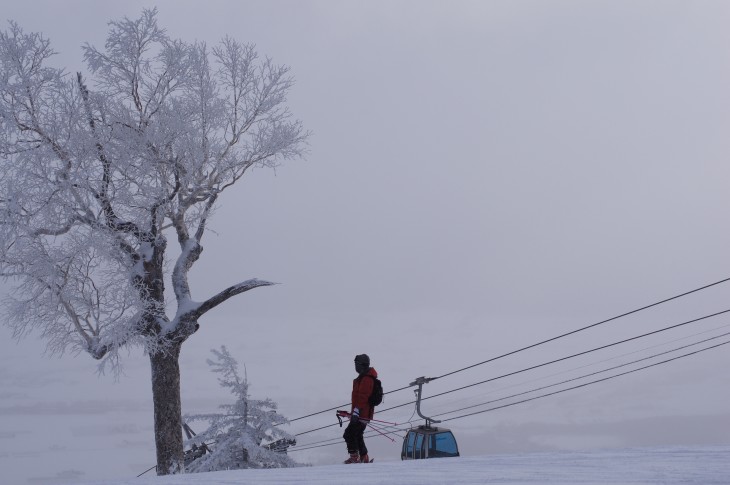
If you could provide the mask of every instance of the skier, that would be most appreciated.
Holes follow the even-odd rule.
[[[351,401],[350,421],[343,434],[347,447],[349,458],[343,463],[347,464],[360,463],[369,463],[368,451],[363,436],[367,423],[374,417],[374,408],[369,404],[369,399],[373,391],[374,381],[378,375],[375,369],[370,367],[370,357],[364,353],[354,357],[355,369],[359,376],[353,380],[353,387]]]

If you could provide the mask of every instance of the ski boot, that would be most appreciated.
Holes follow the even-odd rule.
[[[344,461],[344,464],[351,464],[360,463],[360,459],[359,455],[356,451],[355,453],[350,453],[350,455],[348,459]]]

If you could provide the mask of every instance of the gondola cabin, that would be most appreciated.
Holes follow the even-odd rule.
[[[419,377],[409,385],[419,387],[414,391],[416,396],[416,411],[418,415],[426,421],[426,424],[410,429],[404,438],[401,456],[401,460],[452,457],[459,457],[458,445],[452,432],[448,429],[431,426],[432,423],[439,423],[440,421],[433,419],[422,414],[420,408],[423,384],[430,382],[433,378]]]
[[[420,426],[417,428],[410,429],[404,438],[401,456],[401,460],[453,457],[459,457],[458,445],[455,438],[450,429],[427,426]]]

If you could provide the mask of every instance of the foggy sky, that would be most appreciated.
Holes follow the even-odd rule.
[[[313,133],[308,159],[253,172],[220,201],[203,254],[191,274],[192,298],[199,301],[231,284],[254,276],[282,284],[242,294],[206,315],[199,332],[184,345],[181,359],[183,413],[208,412],[228,398],[205,365],[210,349],[225,344],[247,371],[254,397],[272,397],[290,419],[348,401],[355,354],[368,352],[387,389],[401,388],[420,375],[439,375],[730,276],[729,180],[730,176],[730,4],[719,1],[474,2],[394,1],[157,1],[160,23],[173,37],[214,43],[226,34],[256,44],[260,54],[290,66],[296,81],[288,105]],[[121,380],[95,375],[95,362],[86,355],[47,358],[35,334],[16,344],[4,326],[0,329],[0,464],[19,483],[53,477],[88,478],[135,476],[155,463],[148,361],[139,351],[131,351]],[[730,430],[728,352],[726,347],[588,388],[451,423],[465,455],[504,451],[729,442],[716,429]],[[728,308],[730,285],[726,285],[428,384],[425,396]],[[81,44],[103,45],[107,20],[137,16],[149,2],[1,1],[0,11],[28,31],[44,31],[59,54],[53,62],[73,72],[82,69]],[[490,399],[489,392],[713,329],[719,335],[730,319],[718,318],[515,378],[424,402],[424,412],[441,412]],[[344,460],[344,444],[291,456],[318,464]],[[368,441],[377,459],[399,459],[399,446],[375,436]],[[331,413],[292,424],[294,434],[335,422]],[[339,436],[339,427],[300,437],[301,444]],[[412,415],[412,406],[382,417],[403,423]],[[409,400],[410,390],[386,396],[388,406]],[[713,336],[710,332],[663,348]]]

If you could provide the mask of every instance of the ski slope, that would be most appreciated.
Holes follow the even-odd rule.
[[[567,452],[512,454],[412,461],[375,463],[367,465],[333,465],[271,470],[242,470],[160,477],[131,478],[126,480],[82,482],[97,485],[239,485],[243,484],[270,485],[286,484],[365,485],[390,484],[406,485],[441,484],[556,484],[730,484],[730,445],[627,449],[584,452]]]

